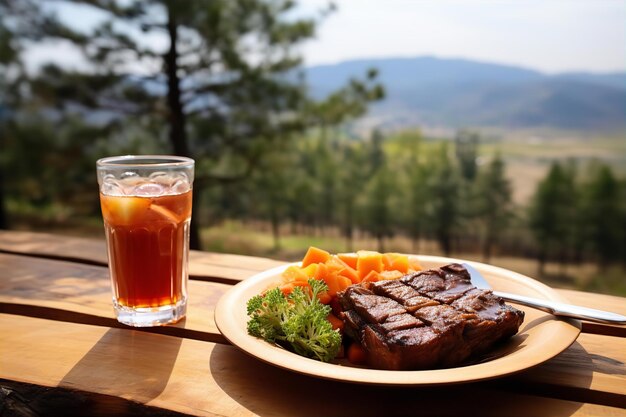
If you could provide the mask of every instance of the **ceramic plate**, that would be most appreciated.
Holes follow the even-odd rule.
[[[281,282],[280,274],[288,265],[284,265],[255,275],[237,284],[220,299],[216,308],[215,321],[220,331],[231,343],[250,355],[273,365],[296,372],[316,377],[358,383],[384,385],[435,385],[467,382],[494,378],[525,370],[548,360],[569,347],[580,334],[580,323],[575,320],[557,318],[541,311],[510,303],[526,313],[519,333],[474,364],[444,369],[413,371],[390,371],[351,366],[346,360],[336,363],[323,363],[300,356],[247,334],[246,325],[247,321],[246,304],[248,299]],[[468,262],[481,271],[495,290],[557,301],[567,301],[550,288],[528,277],[499,267],[456,259],[430,256],[416,256],[425,270],[456,262]]]

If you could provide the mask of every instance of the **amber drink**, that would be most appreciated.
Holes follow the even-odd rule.
[[[188,158],[172,156],[125,156],[100,159],[97,163],[98,180],[100,188],[100,199],[106,238],[114,308],[118,321],[127,325],[139,327],[161,325],[178,321],[186,315],[188,273],[189,231],[192,207],[192,192],[194,161]]]

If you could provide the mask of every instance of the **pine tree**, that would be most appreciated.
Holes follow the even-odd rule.
[[[482,252],[483,260],[488,263],[492,254],[493,247],[497,241],[498,237],[506,227],[512,214],[511,184],[505,175],[505,163],[498,154],[489,164],[486,168],[478,173],[476,186],[477,194],[477,216],[483,227]]]
[[[133,0],[122,2],[103,0],[70,0],[77,4],[97,10],[105,19],[89,33],[83,33],[64,23],[54,15],[54,9],[33,0],[2,0],[2,9],[16,27],[23,29],[11,42],[21,46],[31,39],[60,39],[74,44],[83,55],[88,68],[71,70],[53,65],[45,66],[32,86],[31,92],[48,108],[54,108],[61,123],[71,112],[83,118],[94,115],[106,116],[109,139],[122,138],[128,134],[129,126],[138,126],[141,131],[155,130],[152,141],[163,152],[191,156],[197,160],[194,190],[194,213],[191,230],[191,247],[199,247],[198,223],[203,190],[210,185],[233,183],[249,177],[259,164],[264,153],[279,141],[287,140],[317,121],[298,70],[301,60],[293,48],[313,36],[317,20],[294,18],[295,3],[289,0]],[[368,103],[360,98],[372,92],[362,82],[354,80],[329,99],[336,116],[329,121],[331,125],[350,114],[362,114]],[[371,82],[377,75],[370,71],[366,79]],[[160,39],[157,43],[145,42],[151,38]],[[372,94],[380,95],[380,90],[374,89]]]
[[[604,269],[609,264],[620,261],[623,253],[624,232],[623,215],[620,199],[620,186],[611,169],[605,163],[594,167],[589,181],[585,184],[583,192],[584,204],[582,222],[586,226],[585,237],[600,269]]]
[[[573,170],[564,168],[561,164],[554,162],[551,167],[546,177],[538,186],[529,210],[529,223],[539,248],[538,256],[540,273],[544,272],[545,264],[549,257],[557,255],[562,263],[567,259],[567,253],[571,247],[572,237],[574,233],[577,215],[577,209],[575,187],[573,175]]]
[[[451,254],[453,241],[458,232],[458,228],[460,224],[460,201],[458,197],[461,184],[458,172],[450,159],[447,146],[444,144],[440,149],[438,157],[435,159],[432,168],[432,175],[429,176],[428,189],[429,200],[428,215],[428,220],[434,233],[436,239],[445,255],[448,256]]]

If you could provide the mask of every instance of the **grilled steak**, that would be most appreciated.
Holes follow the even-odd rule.
[[[362,344],[367,353],[369,365],[376,368],[393,370],[426,369],[457,366],[473,355],[488,351],[497,341],[516,335],[525,313],[507,305],[490,291],[476,289],[471,283],[469,274],[461,264],[451,264],[440,268],[409,274],[397,280],[390,280],[351,286],[338,295],[343,310],[341,315],[345,325],[344,330],[349,337]]]

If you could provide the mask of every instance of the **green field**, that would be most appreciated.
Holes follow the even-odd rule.
[[[537,183],[544,178],[552,162],[557,161],[575,161],[583,175],[589,164],[596,160],[608,164],[617,176],[622,178],[626,178],[626,133],[605,135],[586,135],[576,132],[550,131],[523,131],[479,130],[481,140],[478,147],[479,163],[497,154],[502,155],[507,167],[507,175],[513,185],[513,199],[516,204],[525,205],[534,192]],[[414,143],[417,134],[412,131],[389,135],[385,149],[392,155],[402,155]],[[424,135],[418,147],[418,152],[428,158],[445,141],[453,142],[453,138],[440,138]]]

